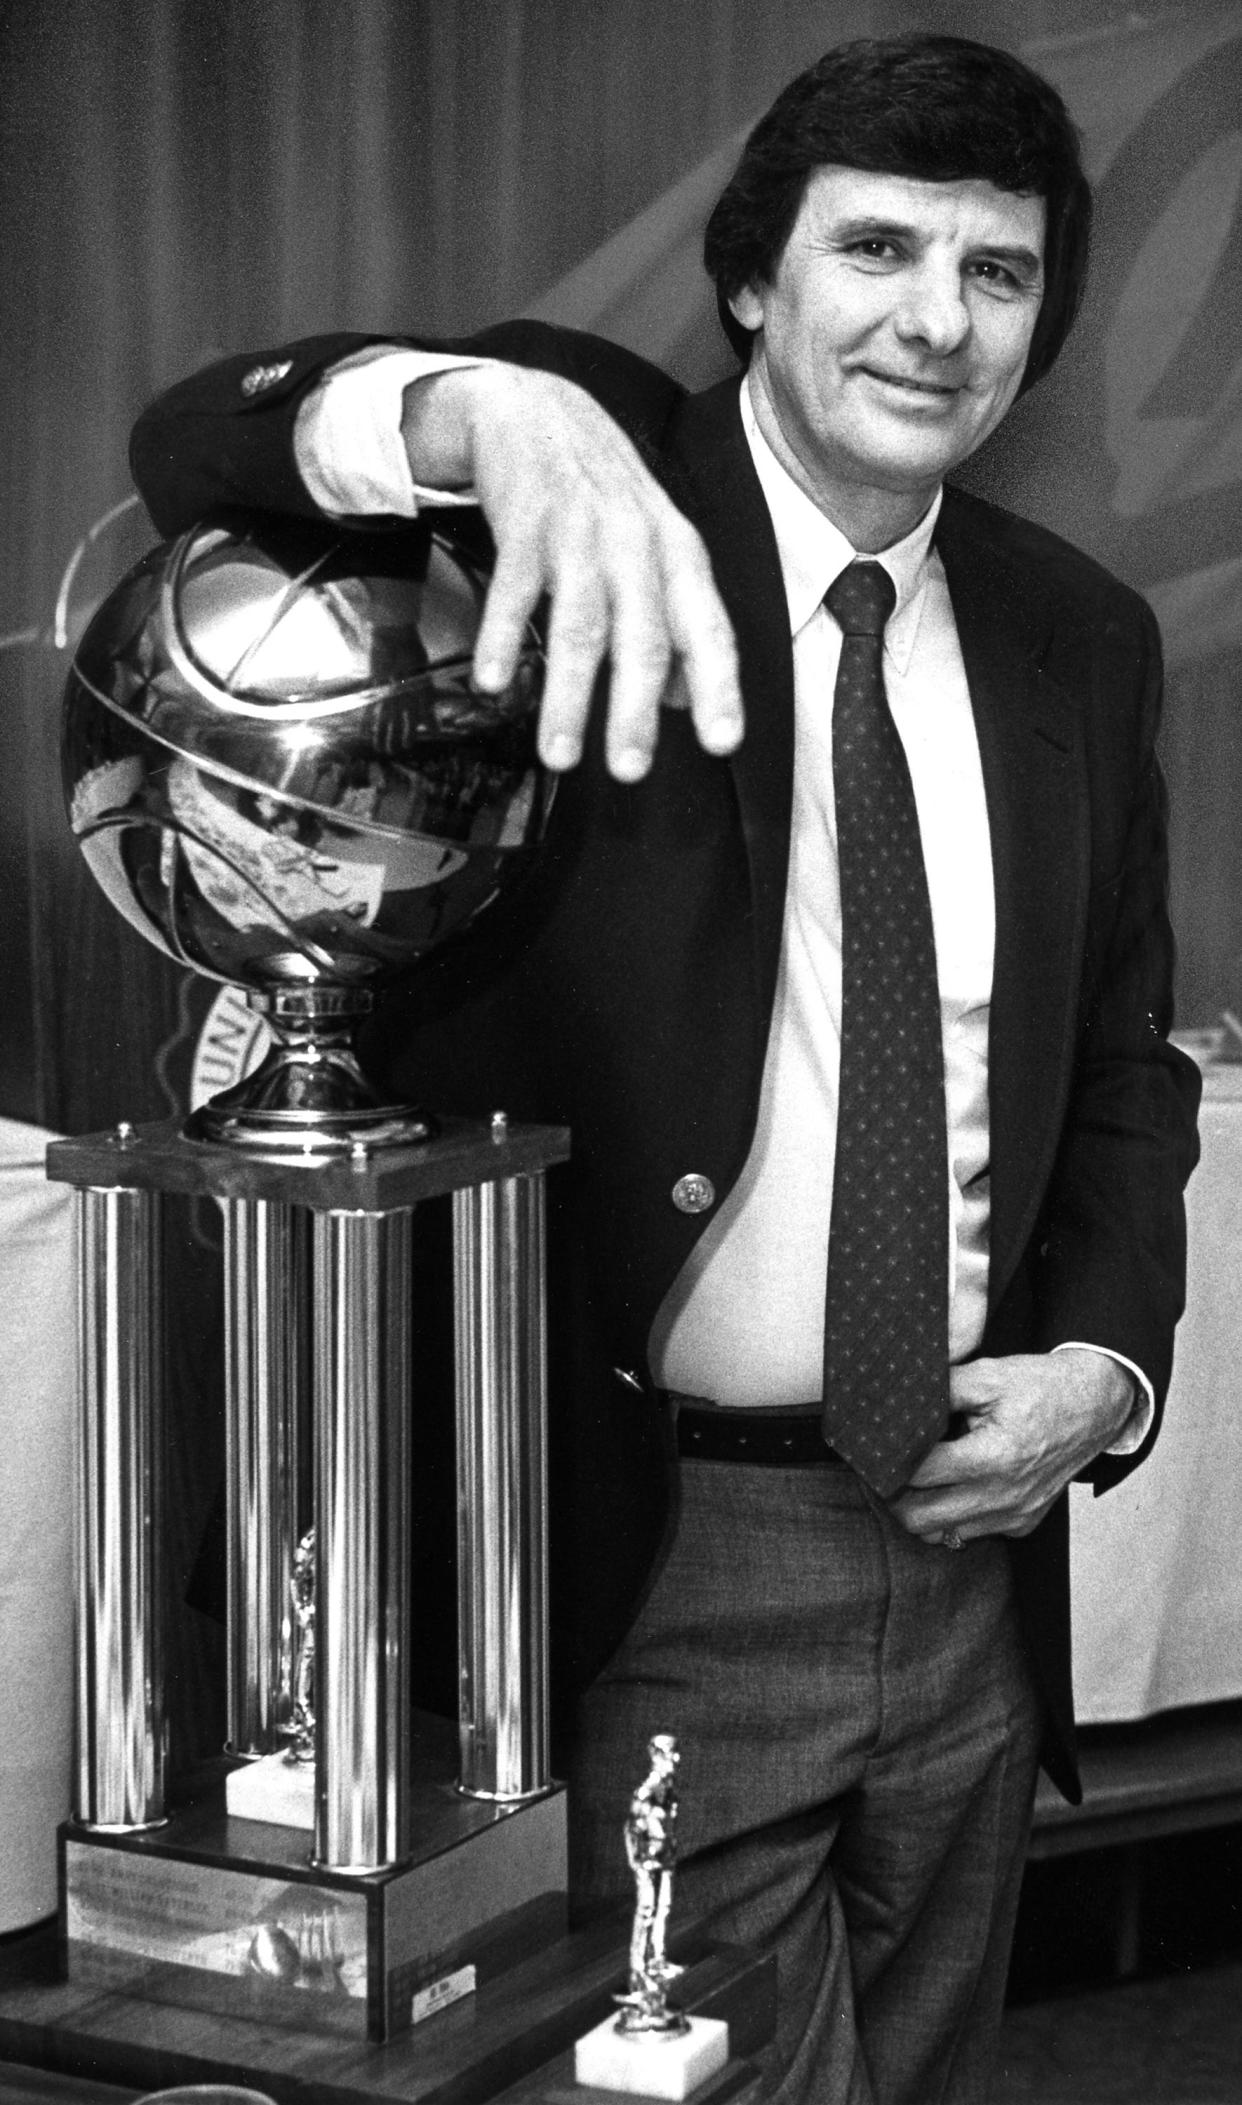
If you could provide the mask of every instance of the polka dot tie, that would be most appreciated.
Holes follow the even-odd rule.
[[[831,585],[824,602],[844,633],[833,704],[833,760],[842,919],[842,1007],[839,1106],[826,1299],[824,1390],[824,1438],[884,1497],[900,1490],[927,1449],[942,1435],[947,1416],[947,1148],[941,1020],[931,908],[913,790],[906,758],[887,703],[883,678],[883,630],[895,602],[893,582],[878,562],[855,562]]]

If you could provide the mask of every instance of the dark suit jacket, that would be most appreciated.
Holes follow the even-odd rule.
[[[387,1002],[370,1048],[391,1079],[445,1108],[569,1122],[575,1159],[551,1180],[554,1642],[566,1685],[592,1674],[618,1641],[658,1563],[676,1483],[644,1356],[653,1315],[705,1223],[672,1204],[672,1187],[685,1171],[705,1172],[723,1199],[742,1168],[753,1132],[778,962],[788,848],[793,754],[792,653],[775,541],[742,431],[734,381],[694,398],[640,360],[592,339],[520,323],[476,339],[472,348],[570,374],[618,416],[705,539],[737,632],[749,731],[731,761],[703,754],[684,715],[667,713],[655,767],[644,784],[622,788],[605,774],[598,732],[558,795],[548,847],[529,885],[460,947],[431,961]],[[1145,1369],[1163,1399],[1184,1289],[1183,1186],[1195,1159],[1196,1073],[1166,1042],[1171,978],[1162,792],[1154,752],[1160,685],[1158,633],[1146,605],[1087,558],[1045,531],[950,488],[937,530],[974,704],[992,832],[998,927],[990,1034],[991,1262],[986,1354],[1038,1351],[1070,1339],[1107,1345]],[[248,395],[240,383],[256,362],[233,359],[172,391],[137,426],[134,472],[159,527],[173,533],[222,503],[313,511],[291,458],[292,417],[307,386],[360,339],[328,338],[263,354],[276,373]],[[1048,1767],[1073,1792],[1066,1499],[1013,1553],[1024,1624],[1049,1708]],[[1092,1474],[1102,1488],[1134,1464],[1101,1460]]]

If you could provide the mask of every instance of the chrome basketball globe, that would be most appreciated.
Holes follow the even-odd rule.
[[[544,657],[532,628],[511,686],[496,697],[473,690],[470,665],[489,577],[475,514],[442,513],[401,534],[359,533],[313,521],[211,521],[150,552],[100,605],[78,645],[64,695],[63,777],[69,821],[96,880],[133,926],[170,956],[209,977],[243,986],[279,1042],[258,1074],[196,1114],[203,1135],[265,1145],[330,1146],[417,1136],[407,1110],[378,1101],[357,1067],[350,1037],[380,983],[468,927],[519,874],[542,835],[553,783],[536,762],[535,733]]]

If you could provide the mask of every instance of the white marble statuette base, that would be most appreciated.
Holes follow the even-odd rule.
[[[691,2017],[688,2031],[679,2034],[619,2033],[616,2018],[611,2016],[575,2043],[575,2079],[578,2084],[634,2095],[670,2100],[685,2100],[725,2065],[729,2057],[729,2027],[723,2020]]]
[[[230,1816],[312,1831],[314,1824],[315,1771],[313,1764],[292,1762],[282,1751],[247,1763],[229,1773],[226,1780],[226,1809]]]

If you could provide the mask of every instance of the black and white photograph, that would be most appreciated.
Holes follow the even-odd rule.
[[[1140,2105],[1232,2105],[1242,2093],[1242,8],[1214,0],[0,0],[0,780],[0,2105]]]

